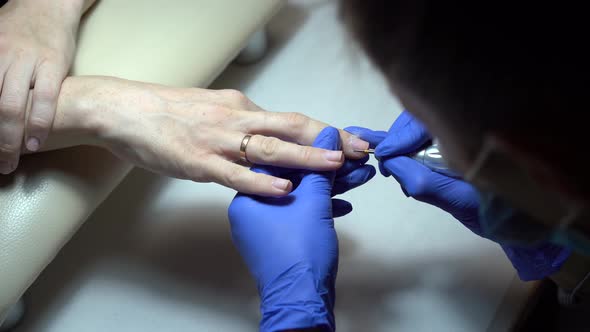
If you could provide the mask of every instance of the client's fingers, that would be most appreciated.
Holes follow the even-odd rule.
[[[32,152],[39,150],[46,140],[51,130],[56,111],[57,101],[66,69],[61,72],[60,68],[53,68],[51,65],[41,66],[37,74],[33,92],[33,97],[31,109],[27,121],[25,142],[27,149]]]
[[[334,151],[299,145],[283,141],[277,138],[256,135],[251,138],[246,151],[246,156],[249,161],[256,164],[262,164],[271,165],[288,168],[305,169],[318,171],[335,170],[341,167],[344,161],[344,156],[342,151]]]
[[[207,168],[209,174],[209,178],[214,182],[236,190],[242,193],[264,196],[283,196],[289,194],[292,189],[292,185],[291,181],[266,174],[258,173],[253,172],[246,168],[228,161],[220,157],[216,158],[212,158]]]
[[[269,165],[287,168],[302,169],[318,171],[322,171],[335,170],[341,167],[344,161],[344,156],[342,151],[335,151],[299,145],[283,141],[277,138],[258,135],[254,135],[249,140],[246,146],[246,157],[250,163],[262,165]],[[228,137],[224,137],[224,141],[233,143],[224,143],[223,149],[226,150],[224,154],[229,156],[233,159],[239,159],[239,149],[243,138],[243,134],[237,133],[229,133]]]
[[[253,133],[280,138],[291,142],[295,142],[304,145],[311,145],[319,133],[328,125],[299,113],[259,112],[250,112],[245,116],[249,119],[245,120],[246,131]],[[369,147],[368,143],[349,133],[339,129],[343,151],[346,157],[354,159],[362,158],[366,154],[355,152],[353,150],[363,150]]]
[[[2,86],[0,86],[0,174],[9,174],[16,168],[20,157],[21,149],[24,133],[26,108],[33,70],[33,66],[26,62],[18,63],[11,66],[4,75]]]

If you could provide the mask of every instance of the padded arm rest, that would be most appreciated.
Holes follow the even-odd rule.
[[[280,6],[282,0],[100,0],[86,17],[81,26],[77,57],[73,69],[73,75],[104,75],[176,86],[207,86],[241,50],[250,36],[270,19]],[[72,149],[45,153],[25,157],[14,176],[0,176],[0,321],[4,312],[20,297],[81,224],[121,181],[132,168],[104,151],[95,148],[79,147]]]

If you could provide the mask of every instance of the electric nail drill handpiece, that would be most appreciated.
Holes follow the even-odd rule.
[[[409,155],[409,157],[419,162],[427,167],[432,170],[441,174],[454,178],[461,178],[461,175],[449,168],[440,150],[439,144],[437,140],[434,140],[432,144],[417,152],[413,154]]]
[[[451,177],[459,179],[462,177],[459,174],[449,168],[440,150],[438,141],[434,140],[431,144],[428,145],[423,149],[417,152],[407,155],[411,158],[422,164],[432,170],[441,174]],[[373,149],[368,149],[366,150],[355,150],[355,152],[361,152],[373,154],[375,150]]]

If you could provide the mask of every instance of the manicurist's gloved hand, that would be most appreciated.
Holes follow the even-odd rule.
[[[481,235],[481,231],[478,220],[479,195],[477,191],[469,184],[463,181],[452,178],[433,171],[405,155],[417,152],[433,139],[424,126],[408,112],[403,112],[396,120],[388,132],[382,131],[373,131],[369,129],[358,127],[350,127],[345,130],[367,140],[375,149],[375,157],[380,160],[379,164],[381,172],[384,176],[393,176],[400,184],[405,194],[418,200],[438,207],[451,214],[476,234]]]
[[[366,159],[347,162],[338,172],[333,171],[321,172],[291,170],[273,167],[255,167],[253,171],[289,178],[296,187],[289,195],[277,198],[238,194],[229,207],[229,216],[233,241],[256,280],[261,302],[261,331],[277,331],[294,329],[315,328],[330,331],[335,329],[334,313],[335,283],[338,265],[338,241],[333,218],[347,214],[353,209],[349,202],[333,199],[333,195],[344,192],[366,182],[375,175],[375,168],[365,164]],[[339,130],[329,127],[320,132],[313,144],[314,147],[332,150],[340,149]]]
[[[379,162],[381,173],[385,176],[393,176],[400,184],[405,194],[418,200],[438,207],[451,214],[474,233],[483,236],[479,216],[480,197],[478,191],[467,182],[449,177],[433,171],[416,161],[406,156],[423,148],[432,138],[423,124],[405,110],[396,120],[388,132],[371,130],[359,127],[349,127],[345,130],[369,142],[375,149],[375,155]],[[557,271],[569,255],[569,250],[559,246],[547,243],[534,248],[523,248],[514,246],[502,245],[502,247],[523,280],[541,279]]]

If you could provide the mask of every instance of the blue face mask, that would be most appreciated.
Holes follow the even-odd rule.
[[[480,192],[480,198],[479,215],[483,236],[499,243],[527,247],[534,247],[543,243],[549,242],[570,248],[582,254],[590,255],[590,238],[577,230],[563,226],[570,223],[564,222],[560,222],[558,227],[551,227],[534,220],[534,219],[525,213],[513,207],[509,202],[495,194],[490,192]],[[569,219],[569,215],[563,219],[565,220]],[[575,213],[571,218],[577,217]]]
[[[586,255],[590,255],[590,237],[571,227],[575,220],[581,217],[583,209],[573,209],[559,221],[555,228],[537,221],[526,213],[515,208],[505,199],[492,192],[480,191],[480,198],[479,215],[483,236],[502,244],[531,247],[549,242],[566,247]],[[463,178],[472,183],[488,160],[492,152],[497,148],[493,139],[486,138],[481,150],[470,169]]]

